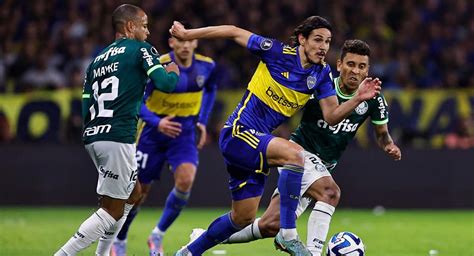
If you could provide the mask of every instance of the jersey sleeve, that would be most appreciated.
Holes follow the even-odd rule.
[[[199,115],[198,120],[199,123],[206,125],[211,111],[214,104],[217,90],[217,87],[215,63],[214,63],[212,67],[212,70],[210,75],[203,88],[204,92],[203,97],[202,104]]]
[[[174,90],[179,77],[176,73],[172,72],[168,73],[165,69],[161,64],[159,60],[159,56],[158,52],[155,47],[146,42],[142,42],[139,49],[139,56],[141,59],[141,64],[146,73],[150,78],[157,89],[165,92],[169,92]]]
[[[371,110],[370,116],[371,118],[371,122],[376,125],[380,125],[388,123],[389,118],[388,117],[388,105],[383,95],[384,94],[381,94],[377,95],[373,101],[375,101]]]
[[[272,59],[277,58],[282,51],[282,43],[277,40],[264,37],[256,34],[252,34],[249,39],[247,47],[253,54],[257,55],[265,62]]]
[[[320,100],[331,96],[336,95],[335,87],[333,81],[331,70],[329,65],[326,65],[323,69],[323,71],[319,80],[316,88],[315,95],[316,99]]]

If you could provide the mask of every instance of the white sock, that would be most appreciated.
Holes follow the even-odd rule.
[[[298,236],[296,228],[289,229],[285,229],[281,228],[280,231],[284,240],[286,241],[295,240],[293,239],[298,239]]]
[[[308,221],[307,232],[307,247],[314,256],[320,256],[326,239],[329,228],[330,222],[333,214],[336,208],[324,202],[318,201],[315,205],[309,217]]]
[[[61,247],[59,251],[54,254],[55,256],[70,255],[75,255],[79,252],[90,246],[94,242],[102,235],[114,225],[116,221],[111,215],[101,208],[100,208],[91,215],[88,219],[83,222],[76,233],[70,238],[68,242]]]
[[[152,234],[159,235],[157,236],[163,237],[164,237],[164,236],[166,232],[167,231],[161,231],[156,225],[152,231]]]
[[[99,242],[96,249],[96,255],[99,256],[109,256],[110,251],[113,244],[114,240],[120,231],[124,223],[125,222],[130,211],[133,207],[133,204],[128,204],[126,203],[124,207],[124,213],[121,219],[118,220],[110,229],[105,232],[103,236],[100,237]]]
[[[235,233],[229,237],[229,238],[222,242],[223,243],[227,244],[240,243],[244,243],[260,239],[262,239],[262,236],[259,229],[258,224],[260,218],[257,218],[252,224],[248,225],[243,229]]]

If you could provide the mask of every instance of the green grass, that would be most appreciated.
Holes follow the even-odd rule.
[[[438,256],[450,255],[474,256],[474,210],[451,210],[447,211],[435,210],[387,210],[384,215],[376,216],[369,210],[359,210],[339,209],[334,216],[330,231],[330,235],[340,231],[352,231],[361,237],[366,246],[366,254],[372,256],[427,256],[432,249],[438,251]],[[0,208],[0,255],[4,256],[15,255],[52,255],[76,230],[81,223],[93,212],[92,208],[5,208]],[[164,245],[169,255],[181,246],[188,242],[188,235],[193,227],[206,227],[213,219],[226,211],[225,209],[186,209],[173,226],[168,230]],[[147,255],[146,239],[161,213],[161,209],[145,208],[139,214],[132,226],[129,235],[129,255]],[[225,250],[228,256],[242,255],[247,256],[284,255],[274,251],[272,238],[246,244],[228,245],[219,245],[204,255],[213,255],[212,250]],[[306,237],[306,222],[308,214],[301,217],[298,223],[299,232],[303,239]],[[95,244],[85,251],[78,255],[94,255]]]

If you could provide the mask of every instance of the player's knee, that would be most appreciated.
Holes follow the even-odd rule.
[[[270,219],[266,219],[262,218],[259,222],[259,227],[262,237],[274,237],[279,232],[280,226],[279,218],[275,219],[275,218]]]
[[[296,146],[289,147],[287,150],[288,151],[286,155],[287,157],[287,162],[284,164],[288,164],[300,166],[304,166],[304,149],[300,146],[296,144],[295,143]]]
[[[341,193],[340,188],[336,185],[334,183],[334,186],[330,186],[325,189],[324,191],[324,195],[323,195],[327,202],[328,203],[333,206],[336,207],[339,202]]]
[[[185,176],[175,180],[175,186],[179,191],[188,192],[191,190],[194,180],[194,176],[188,175],[190,176]]]
[[[252,215],[248,213],[244,213],[232,212],[232,220],[234,223],[235,224],[240,227],[244,227],[252,223],[255,219],[255,215]]]

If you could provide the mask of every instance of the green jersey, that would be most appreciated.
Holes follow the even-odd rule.
[[[338,125],[330,126],[324,119],[323,114],[320,106],[318,100],[314,98],[309,100],[306,105],[303,114],[301,122],[294,133],[291,135],[291,139],[300,145],[306,150],[317,155],[328,165],[334,167],[340,157],[348,144],[354,137],[358,129],[369,116],[373,124],[378,125],[384,124],[388,122],[388,113],[386,100],[381,93],[375,97],[361,103],[342,121]],[[338,85],[340,78],[336,78],[334,82],[336,86],[337,97],[340,104],[350,99],[354,95],[346,95],[342,93]]]
[[[144,94],[144,90],[149,74],[158,68],[162,68],[157,50],[148,43],[124,38],[117,40],[104,49],[92,62],[87,69],[84,85],[82,107],[84,127],[83,136],[84,143],[88,144],[97,141],[112,141],[131,144],[135,142],[139,108]]]

